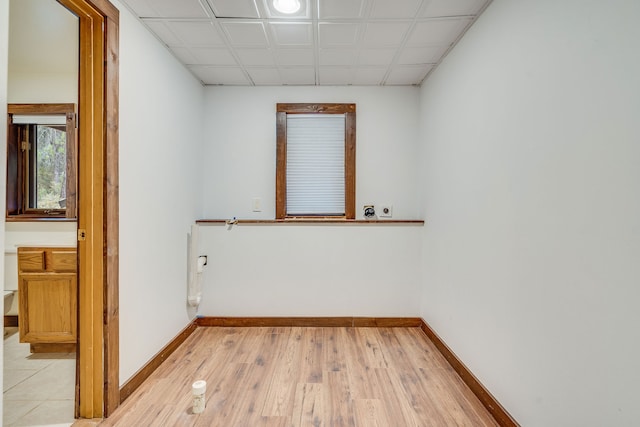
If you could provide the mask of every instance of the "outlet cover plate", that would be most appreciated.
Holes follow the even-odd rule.
[[[385,205],[379,205],[376,210],[377,212],[378,217],[385,218],[391,218],[393,215],[393,206],[389,204]]]

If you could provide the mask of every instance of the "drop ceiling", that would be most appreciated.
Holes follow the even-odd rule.
[[[302,8],[296,16],[280,14],[273,7],[270,0],[122,0],[134,13],[203,84],[208,85],[419,85],[439,63],[492,0],[300,0]]]

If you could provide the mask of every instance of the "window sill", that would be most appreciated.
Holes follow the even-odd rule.
[[[350,219],[338,218],[334,219],[328,218],[286,218],[288,219],[260,220],[243,219],[238,220],[208,219],[201,219],[196,221],[196,224],[203,225],[230,224],[255,224],[270,225],[293,224],[343,224],[366,225],[390,225],[394,224],[399,225],[413,225],[424,226],[424,220],[414,220],[392,219],[384,220],[378,219],[374,220],[358,219]]]
[[[19,216],[8,216],[5,218],[5,222],[77,222],[77,218],[69,218],[62,216],[55,216],[47,217],[37,216],[21,215]]]

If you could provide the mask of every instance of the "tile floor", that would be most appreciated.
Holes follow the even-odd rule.
[[[3,393],[4,405],[2,425],[6,427],[21,426],[46,426],[67,427],[74,423],[75,357],[75,353],[63,354],[50,353],[46,354],[30,354],[29,349],[29,344],[19,343],[18,328],[4,327],[4,376]]]

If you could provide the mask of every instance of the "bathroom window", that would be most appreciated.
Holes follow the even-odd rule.
[[[277,160],[276,183],[276,219],[302,217],[323,217],[355,219],[355,104],[277,104]]]
[[[76,169],[75,104],[9,104],[8,108],[9,114],[7,154],[7,219],[76,218]]]

